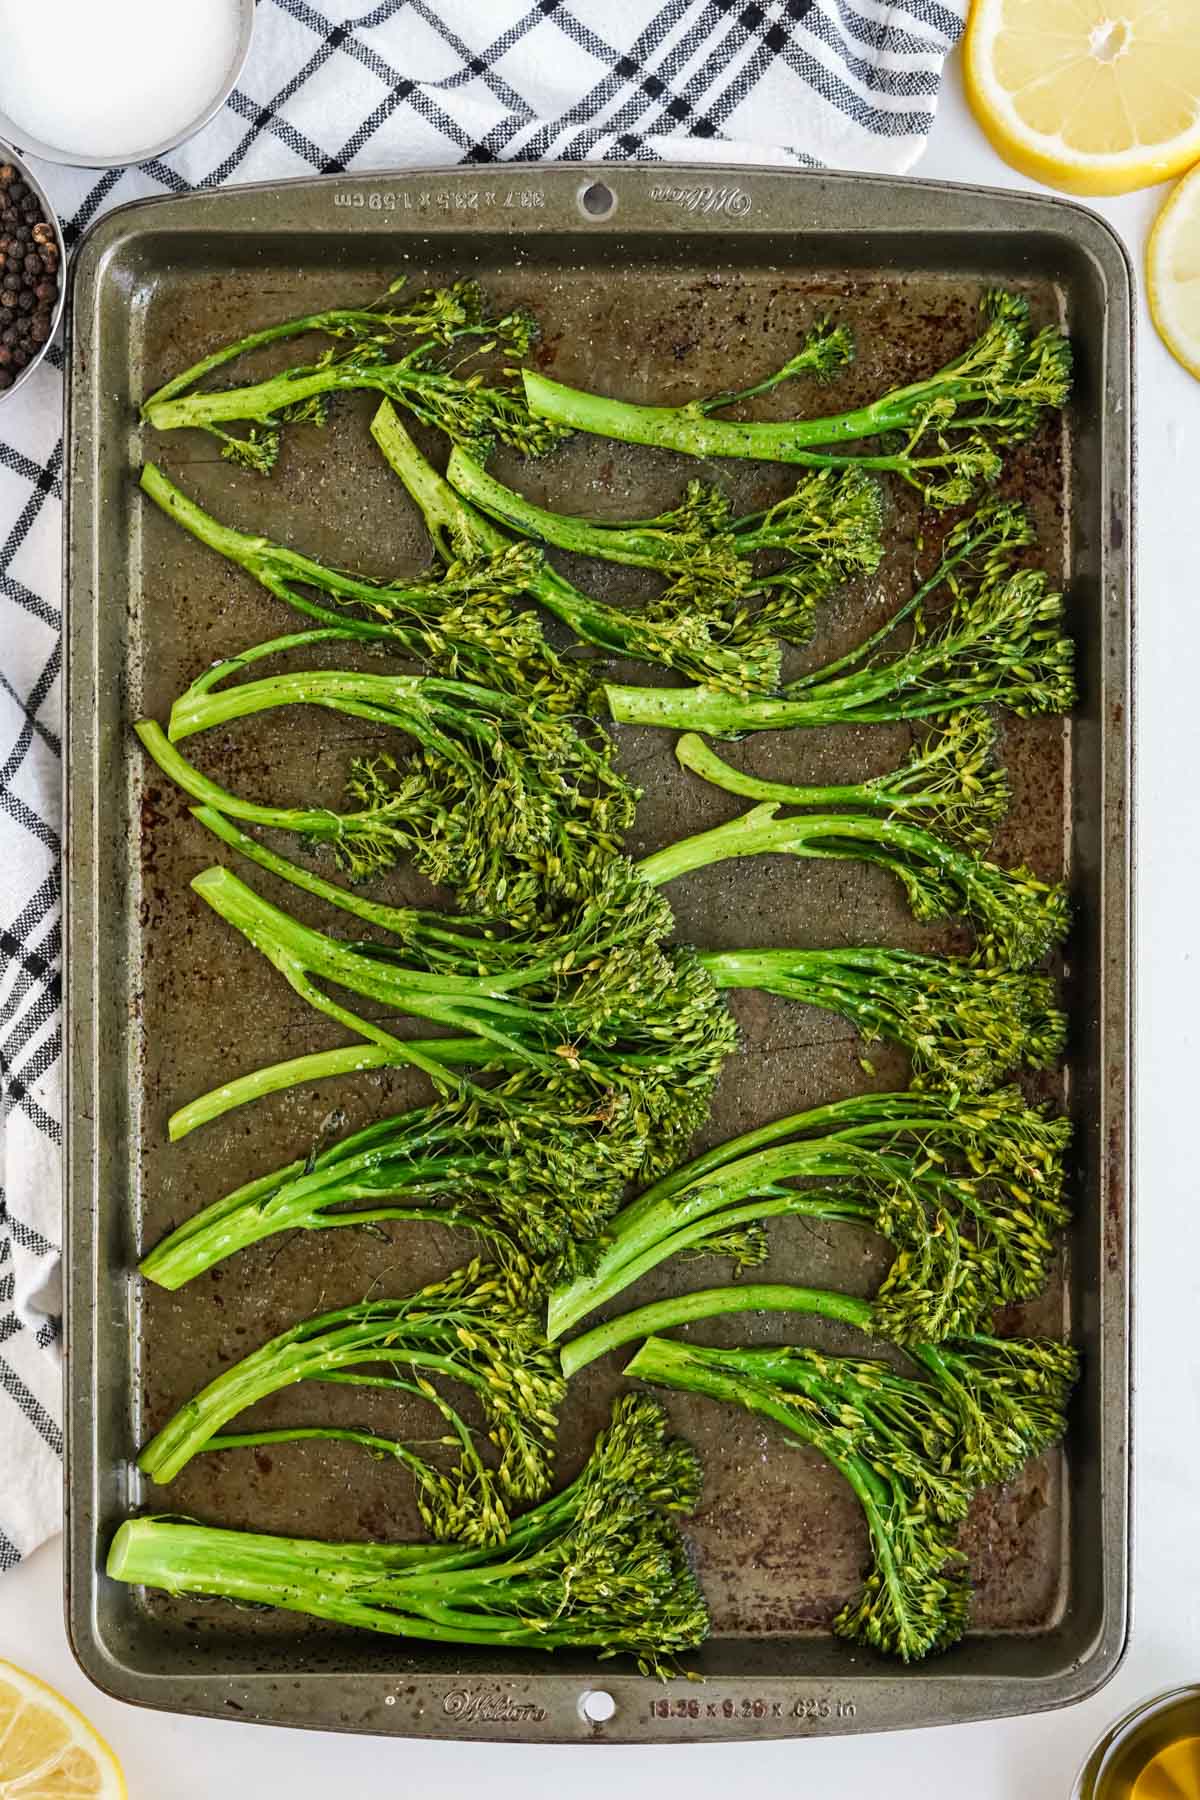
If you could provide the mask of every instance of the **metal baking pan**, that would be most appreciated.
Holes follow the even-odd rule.
[[[677,1742],[865,1731],[1025,1712],[1081,1699],[1114,1672],[1127,1636],[1129,1563],[1130,1019],[1131,276],[1122,246],[1101,219],[1064,202],[935,184],[757,170],[509,167],[289,183],[134,204],[99,222],[76,255],[70,390],[68,853],[68,1619],[75,1653],[96,1683],[124,1699],[173,1710],[366,1732],[547,1741]],[[1077,345],[1078,386],[1065,420],[1009,459],[1004,484],[1035,510],[1047,566],[1068,583],[1083,694],[1074,718],[1003,725],[1016,802],[997,853],[1071,879],[1078,915],[1063,976],[1074,1028],[1066,1071],[1040,1086],[1067,1104],[1078,1127],[1076,1217],[1055,1283],[1019,1322],[1074,1335],[1086,1367],[1067,1446],[979,1499],[965,1532],[977,1588],[971,1635],[951,1653],[906,1670],[832,1640],[827,1623],[858,1581],[866,1543],[852,1497],[822,1462],[786,1446],[756,1422],[689,1396],[668,1397],[674,1421],[704,1452],[707,1492],[690,1532],[715,1631],[693,1664],[705,1683],[661,1687],[615,1662],[459,1653],[344,1633],[288,1616],[141,1595],[105,1580],[102,1557],[118,1519],[143,1503],[236,1526],[344,1537],[400,1537],[417,1529],[406,1479],[344,1445],[306,1444],[198,1458],[168,1491],[144,1490],[131,1464],[136,1445],[216,1370],[300,1315],[375,1291],[401,1293],[466,1255],[448,1231],[403,1227],[393,1238],[299,1233],[247,1251],[176,1295],[141,1290],[132,1273],[140,1250],[201,1203],[292,1156],[341,1109],[350,1126],[421,1093],[396,1071],[276,1097],[168,1147],[167,1113],[226,1072],[327,1043],[326,1028],[186,886],[215,851],[178,794],[143,761],[130,732],[215,657],[294,627],[283,609],[140,502],[133,471],[150,454],[217,514],[346,565],[384,573],[427,558],[416,515],[366,436],[367,395],[342,402],[326,431],[295,429],[269,482],[230,469],[193,433],[156,438],[136,425],[135,401],[206,349],[266,321],[376,292],[400,269],[417,281],[474,271],[501,300],[531,300],[545,327],[537,359],[556,374],[640,397],[682,397],[748,381],[783,358],[818,311],[854,325],[861,353],[844,384],[848,402],[936,364],[971,337],[983,285],[1018,283],[1041,317],[1062,316]],[[886,940],[931,949],[962,942],[915,925],[878,871],[780,860],[710,869],[672,889],[681,935],[711,946]],[[714,1139],[822,1099],[907,1079],[898,1057],[873,1053],[873,1075],[840,1022],[753,995],[738,997],[746,1050],[726,1071],[709,1135]],[[245,792],[334,797],[364,728],[299,716],[212,734],[197,754]],[[643,516],[677,495],[694,464],[589,438],[514,475],[540,499]],[[676,770],[667,734],[629,733],[622,752],[647,788],[636,835],[646,849],[740,809]],[[908,742],[901,728],[763,735],[741,750],[758,772],[845,779],[888,766]],[[875,1240],[794,1222],[776,1233],[766,1276],[871,1290],[882,1269]],[[914,508],[892,494],[888,562],[823,617],[816,648],[826,654],[883,618],[911,567]],[[573,1390],[560,1466],[577,1467],[618,1385],[617,1368],[598,1363]],[[813,1324],[779,1318],[712,1321],[702,1337],[815,1340]],[[745,464],[712,472],[759,506],[790,485],[788,471]],[[276,1395],[261,1417],[312,1420],[336,1395]],[[586,578],[611,596],[635,592],[636,572],[589,567]],[[580,1697],[600,1685],[616,1703],[606,1723],[588,1721]],[[426,1422],[389,1411],[385,1428],[422,1435]],[[681,1278],[661,1269],[627,1303]],[[392,897],[420,892],[401,870]]]

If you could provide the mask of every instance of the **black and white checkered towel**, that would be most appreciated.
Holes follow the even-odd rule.
[[[100,173],[38,165],[36,172],[61,212],[69,246],[100,211],[134,197],[354,168],[435,166],[465,160],[624,159],[817,165],[895,172],[912,166],[930,130],[945,55],[962,31],[967,0],[384,0],[367,10],[335,0],[260,0],[254,47],[241,80],[219,117],[180,152],[138,167]],[[60,1109],[60,655],[61,354],[56,350],[19,394],[0,404],[0,1572],[59,1528],[62,1438],[59,1362]]]

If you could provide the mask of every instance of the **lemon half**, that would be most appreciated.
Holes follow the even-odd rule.
[[[1192,374],[1200,378],[1200,164],[1174,190],[1159,215],[1147,247],[1147,291],[1153,320],[1167,347]]]
[[[1116,194],[1169,179],[1200,159],[1200,0],[975,0],[965,45],[965,78],[972,110],[997,151],[1018,170],[1050,186],[1085,195]]]
[[[0,1659],[0,1800],[87,1800],[127,1800],[126,1785],[115,1755],[84,1716],[56,1691],[16,1666]]]

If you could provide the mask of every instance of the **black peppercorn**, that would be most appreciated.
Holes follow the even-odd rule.
[[[54,311],[59,295],[59,246],[54,226],[47,217],[35,190],[13,162],[0,163],[0,390],[11,388],[19,375],[34,362],[51,335]]]

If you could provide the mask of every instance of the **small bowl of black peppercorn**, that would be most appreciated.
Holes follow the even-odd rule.
[[[0,405],[18,390],[45,356],[61,320],[65,291],[65,252],[60,228],[48,197],[15,152],[0,140]]]

